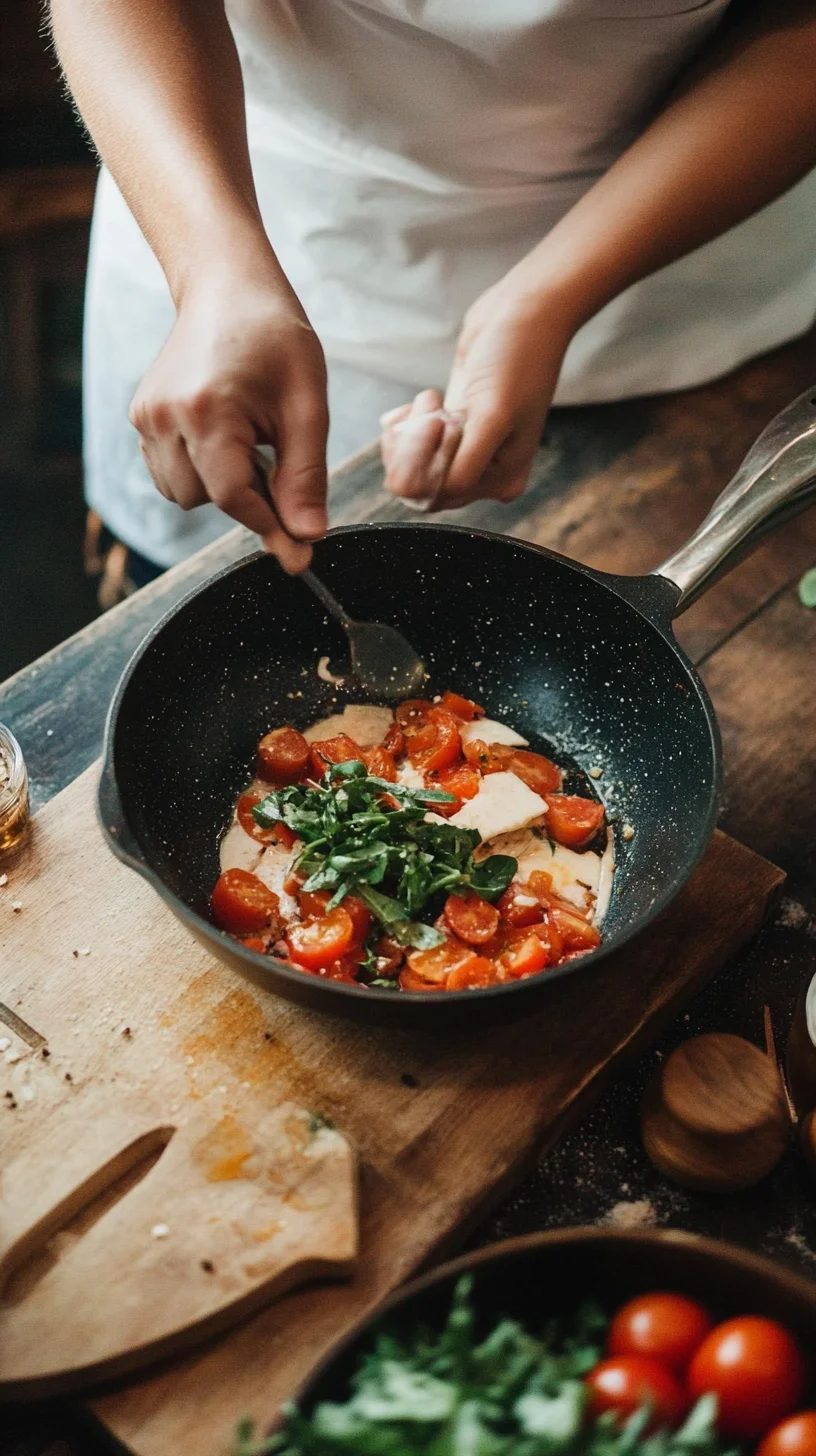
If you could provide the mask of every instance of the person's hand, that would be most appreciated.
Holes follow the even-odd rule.
[[[201,277],[185,292],[172,333],[139,387],[131,406],[130,421],[139,432],[142,451],[159,491],[187,511],[209,500],[261,537],[265,549],[275,553],[288,572],[300,572],[310,563],[311,542],[326,531],[326,440],[328,424],[325,364],[321,346],[296,298],[278,270],[262,267]],[[257,444],[273,444],[278,463],[268,483],[285,531],[259,493],[252,451]]]
[[[483,497],[510,502],[525,490],[571,332],[556,307],[550,312],[540,298],[529,294],[509,275],[475,301],[465,317],[446,394],[433,390],[422,391],[413,402],[383,417],[381,444],[388,488],[399,497],[422,509],[452,509]]]

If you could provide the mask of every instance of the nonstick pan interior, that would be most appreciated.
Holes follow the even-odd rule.
[[[632,933],[679,889],[708,841],[716,806],[719,754],[716,727],[708,698],[671,636],[670,621],[676,590],[664,580],[604,577],[526,543],[461,528],[414,524],[344,529],[333,533],[315,550],[315,567],[352,615],[392,622],[417,646],[430,670],[429,694],[447,687],[481,701],[490,715],[516,727],[538,748],[603,771],[594,788],[616,821],[616,885],[600,951],[566,968],[582,969]],[[316,674],[317,659],[328,653],[334,669],[348,661],[345,638],[302,582],[284,575],[274,560],[259,553],[221,575],[177,607],[138,651],[114,701],[109,732],[107,775],[119,793],[124,837],[173,898],[206,920],[210,892],[218,874],[218,838],[237,794],[251,775],[256,742],[263,733],[285,721],[304,726],[362,695],[325,684]],[[289,972],[287,995],[295,978],[328,1003],[338,989],[359,1002],[357,990]],[[465,993],[465,998],[507,996],[515,986]],[[622,825],[631,823],[635,837],[624,839]],[[230,943],[230,956],[245,955]]]

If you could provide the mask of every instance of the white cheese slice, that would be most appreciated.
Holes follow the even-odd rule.
[[[496,743],[509,746],[522,747],[527,746],[528,741],[514,730],[500,722],[483,718],[460,724],[460,735],[462,743],[467,743],[477,738],[489,744]]]
[[[219,844],[219,856],[221,872],[238,867],[253,873],[264,852],[264,846],[247,833],[239,823],[235,820]]]
[[[363,749],[381,744],[393,721],[393,713],[388,707],[373,705],[347,705],[342,712],[321,720],[304,731],[304,736],[309,743],[319,741],[345,733]]]
[[[488,775],[482,780],[478,793],[461,808],[448,822],[457,827],[478,829],[483,840],[492,840],[496,836],[523,828],[541,817],[547,810],[547,803],[512,772],[501,772]]]
[[[299,908],[296,900],[284,890],[283,886],[302,847],[298,845],[291,851],[273,844],[267,847],[254,872],[263,883],[279,897],[281,914],[286,922],[299,916]]]
[[[554,893],[583,910],[594,904],[598,893],[601,873],[601,858],[592,851],[577,853],[563,846],[556,845],[554,852],[548,840],[531,834],[529,843],[516,856],[519,866],[516,878],[523,883],[527,882],[534,871],[542,871],[550,876]]]
[[[615,865],[613,832],[611,827],[607,827],[607,846],[601,859],[599,881],[595,906],[592,918],[594,925],[600,926],[607,912],[611,897]]]
[[[406,759],[397,767],[397,781],[403,786],[414,789],[421,789],[425,787],[425,783],[423,775]]]

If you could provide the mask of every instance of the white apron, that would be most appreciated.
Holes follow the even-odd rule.
[[[641,132],[681,66],[710,37],[729,0],[351,0],[232,0],[228,7],[244,70],[250,150],[260,204],[269,237],[325,348],[329,367],[330,458],[334,463],[378,434],[378,415],[428,384],[444,388],[460,323],[467,306],[537,242]],[[816,178],[814,171],[777,202],[729,233],[625,292],[578,332],[568,351],[555,398],[560,405],[600,401],[697,385],[808,329],[816,313]],[[212,506],[184,515],[153,488],[126,415],[130,399],[173,324],[173,310],[161,271],[111,179],[102,172],[94,221],[87,298],[85,390],[87,496],[118,537],[162,565],[170,565],[232,525]]]

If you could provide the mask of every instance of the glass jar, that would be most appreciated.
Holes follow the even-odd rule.
[[[22,840],[30,820],[28,775],[20,746],[11,731],[0,722],[0,855],[13,848]]]

